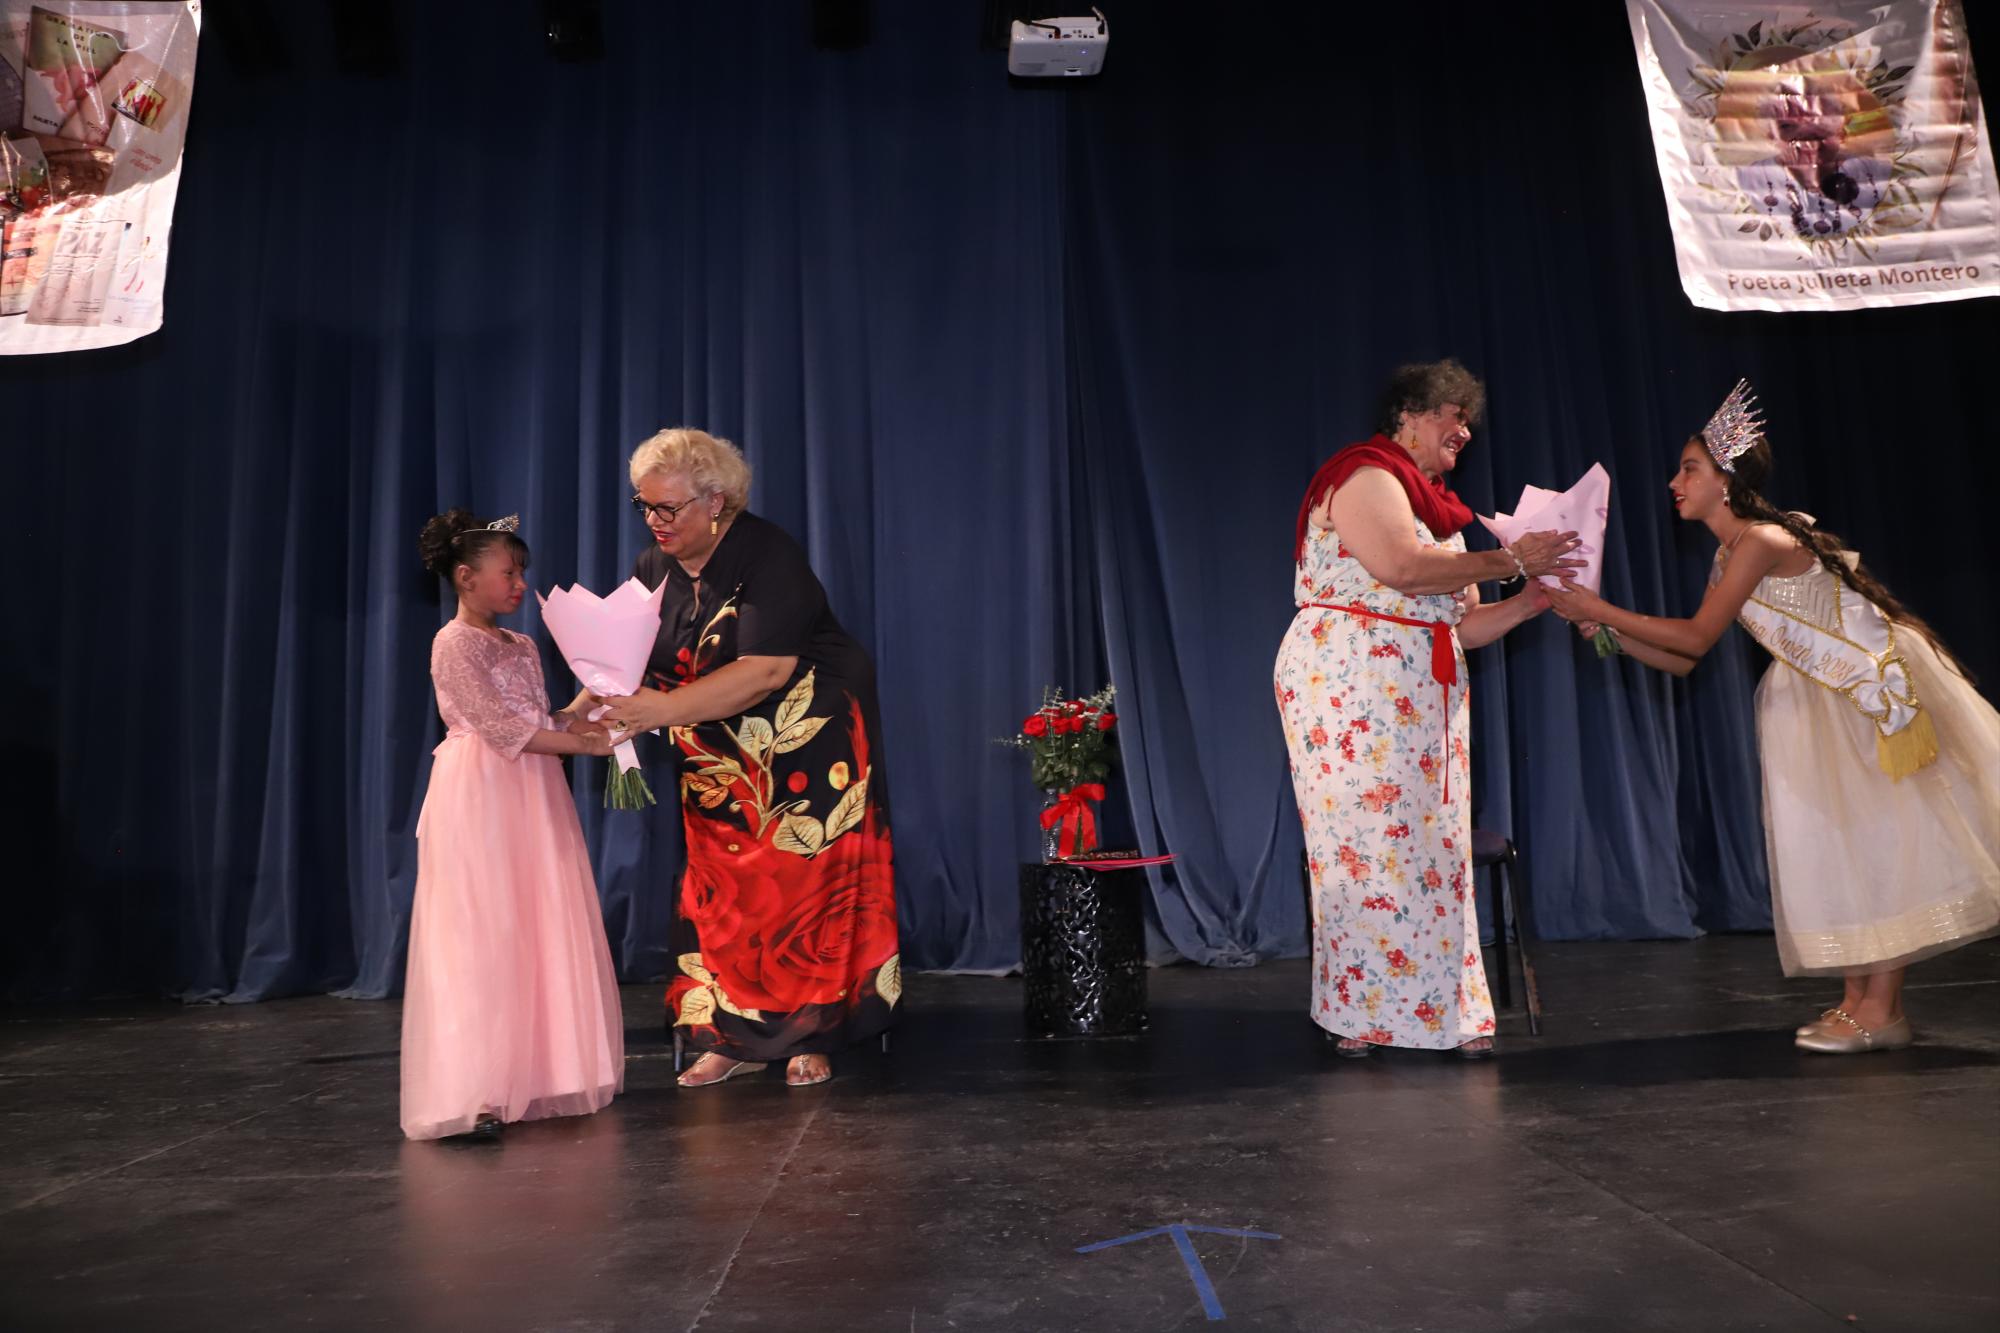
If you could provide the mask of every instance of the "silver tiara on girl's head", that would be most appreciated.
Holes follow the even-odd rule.
[[[1734,460],[1755,445],[1763,436],[1764,432],[1755,397],[1747,380],[1741,378],[1701,432],[1702,439],[1716,465],[1727,474],[1735,471]]]
[[[518,529],[520,520],[518,513],[494,520],[485,527],[486,531],[514,532]]]

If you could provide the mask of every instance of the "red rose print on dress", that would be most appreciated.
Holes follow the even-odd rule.
[[[816,859],[806,860],[702,820],[704,828],[690,830],[688,862],[681,893],[682,912],[698,930],[704,962],[729,1000],[742,1008],[783,1011],[842,999],[853,981],[897,954],[893,875],[885,841],[864,830],[849,832]]]
[[[711,961],[719,979],[734,998],[761,1008],[786,1010],[844,1000],[854,978],[865,975],[897,954],[897,940],[892,873],[888,864],[872,857],[849,856],[839,861],[814,862],[824,873],[818,892],[793,904],[786,914],[743,942],[747,947]]]
[[[696,927],[705,954],[722,956],[747,937],[757,934],[784,911],[788,888],[778,872],[791,869],[773,848],[750,841],[746,835],[734,835],[715,820],[704,820],[688,830],[687,857],[679,901],[683,916]]]

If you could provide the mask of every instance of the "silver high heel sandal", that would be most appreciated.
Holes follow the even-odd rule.
[[[764,1062],[734,1062],[727,1070],[717,1077],[710,1079],[691,1080],[691,1076],[699,1070],[703,1061],[712,1058],[727,1059],[710,1052],[699,1057],[693,1065],[676,1080],[679,1086],[691,1088],[722,1084],[739,1075],[759,1072],[768,1067]]]
[[[788,1061],[786,1081],[788,1087],[797,1088],[814,1086],[829,1081],[833,1077],[830,1059],[826,1063],[823,1073],[817,1078],[795,1077],[804,1073],[808,1067],[805,1062],[811,1058],[808,1054],[793,1057]]]

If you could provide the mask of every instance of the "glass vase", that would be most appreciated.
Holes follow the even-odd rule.
[[[1061,825],[1059,821],[1046,821],[1040,828],[1042,852],[1045,863],[1054,863],[1062,859],[1060,848]],[[1061,799],[1062,793],[1055,789],[1044,789],[1043,812],[1047,812],[1055,807]]]

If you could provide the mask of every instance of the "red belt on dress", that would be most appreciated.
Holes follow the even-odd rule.
[[[1451,686],[1458,682],[1452,625],[1448,622],[1420,620],[1396,616],[1358,606],[1312,602],[1303,605],[1311,608],[1342,612],[1359,617],[1385,621],[1429,630],[1431,637],[1431,675],[1443,688],[1444,737],[1440,752],[1443,769],[1443,800],[1449,802],[1449,774],[1451,765],[1449,696]]]

